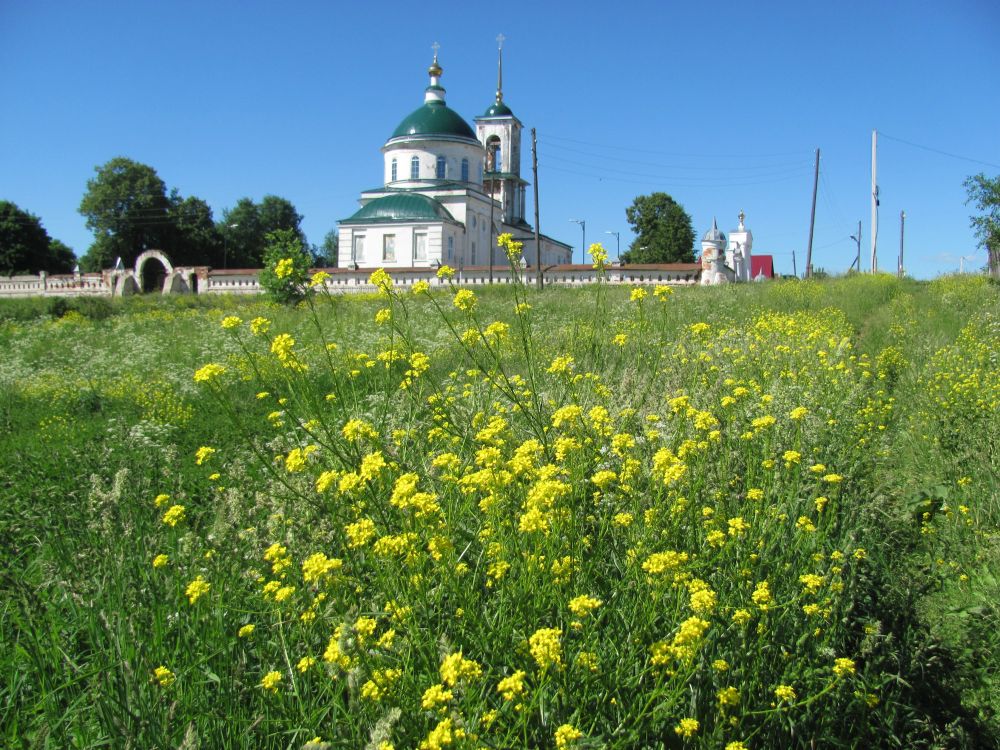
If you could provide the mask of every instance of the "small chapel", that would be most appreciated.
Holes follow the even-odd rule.
[[[713,218],[713,226],[703,237],[701,243],[702,248],[701,259],[702,270],[700,281],[701,285],[713,285],[734,282],[747,282],[752,279],[759,280],[764,276],[756,277],[752,275],[752,255],[753,235],[745,224],[745,213],[741,210],[738,215],[738,227],[730,232],[728,242],[725,234],[719,230],[717,221]]]
[[[507,232],[523,245],[523,262],[533,266],[537,259],[534,230],[525,218],[527,181],[521,177],[521,138],[522,124],[502,98],[502,44],[499,50],[497,86],[493,103],[475,121],[474,131],[462,116],[447,106],[441,79],[443,73],[436,44],[423,104],[400,121],[382,148],[384,166],[382,187],[361,192],[359,210],[340,222],[338,266],[347,268],[428,267],[444,264],[458,269],[508,264],[503,250],[496,247],[496,236]],[[550,237],[539,235],[541,267],[570,263],[572,247]]]

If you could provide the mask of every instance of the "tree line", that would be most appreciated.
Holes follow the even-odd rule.
[[[95,239],[78,261],[81,271],[92,272],[113,267],[119,258],[124,266],[131,266],[139,254],[149,249],[163,250],[176,265],[206,265],[218,268],[257,268],[263,265],[267,234],[278,231],[290,232],[311,253],[314,266],[328,266],[336,264],[337,237],[335,229],[328,232],[321,246],[310,246],[301,227],[302,216],[288,199],[267,194],[259,203],[245,196],[216,221],[210,206],[198,196],[183,196],[176,188],[169,190],[153,167],[119,156],[95,168],[96,175],[88,181],[79,209]],[[0,201],[0,274],[69,273],[77,263],[75,253],[61,241],[50,239],[39,218],[8,201]]]

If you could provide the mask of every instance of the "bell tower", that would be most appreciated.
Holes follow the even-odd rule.
[[[522,179],[520,173],[522,124],[503,101],[502,82],[502,45],[505,37],[501,34],[497,37],[498,47],[498,74],[495,101],[483,115],[475,118],[477,137],[486,150],[483,178],[483,191],[500,204],[500,214],[497,218],[504,224],[515,225],[524,223],[525,205],[525,188],[528,183]]]

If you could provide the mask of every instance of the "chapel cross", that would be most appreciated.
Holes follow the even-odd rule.
[[[505,40],[505,37],[502,33],[497,36],[496,40],[498,43],[498,49],[502,50],[502,45]]]
[[[436,63],[438,56],[438,51],[440,47],[439,43],[435,41],[431,46],[434,53],[434,60]]]

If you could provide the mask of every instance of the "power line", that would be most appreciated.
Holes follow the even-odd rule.
[[[1000,165],[982,160],[959,155],[935,148],[919,144],[889,135],[882,131],[878,131],[881,136],[910,146],[953,158],[960,160],[984,165],[1000,169]]]
[[[823,193],[824,199],[831,211],[842,224],[849,227],[850,225],[844,218],[835,199],[832,189],[825,177],[825,173],[821,170],[820,175],[820,184]]]
[[[736,182],[706,182],[695,184],[686,184],[674,178],[663,175],[650,175],[631,173],[625,173],[645,179],[629,179],[565,168],[543,161],[539,163],[548,169],[595,179],[601,181],[648,185],[661,185],[668,183],[674,186],[690,188],[713,188],[742,187],[780,182],[798,177],[805,170],[799,169],[784,176],[773,179]],[[576,162],[569,162],[573,164],[579,164]]]
[[[542,133],[543,138],[600,148],[629,151],[643,153],[650,153],[671,156],[682,156],[700,158],[721,158],[730,159],[745,158],[749,159],[756,158],[775,158],[793,156],[803,157],[807,152],[800,151],[786,152],[771,154],[721,154],[717,153],[709,154],[695,154],[688,152],[671,152],[607,144],[596,143]]]
[[[670,164],[657,163],[646,160],[628,159],[620,157],[606,155],[569,147],[554,143],[542,142],[554,149],[588,156],[608,161],[634,164],[665,169],[721,171],[744,170],[765,170],[775,168],[807,165],[808,162],[801,161],[754,165],[727,165],[713,166]]]
[[[598,168],[603,173],[615,173],[626,176],[645,178],[661,181],[668,181],[674,184],[686,184],[695,187],[716,185],[726,178],[719,176],[701,176],[697,175],[679,176],[660,173],[650,173],[592,164],[548,154],[546,158],[563,163],[585,168]],[[768,178],[802,173],[805,165],[801,165],[793,168],[771,169],[755,175],[736,175],[731,178],[737,181],[731,184],[756,184],[757,178]]]

